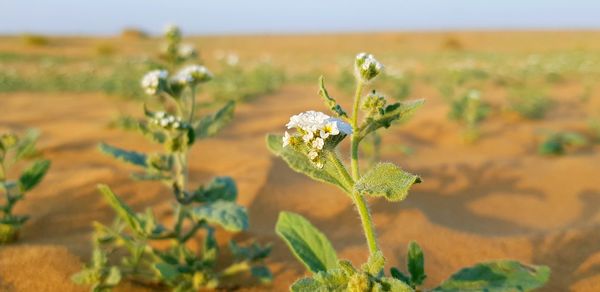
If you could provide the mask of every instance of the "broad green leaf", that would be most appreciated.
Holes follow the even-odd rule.
[[[376,275],[383,270],[385,263],[385,259],[382,252],[378,250],[375,254],[371,254],[368,259],[367,263],[362,267],[363,271],[373,275]]]
[[[320,76],[319,81],[319,94],[323,99],[325,103],[325,105],[329,107],[338,117],[343,118],[347,118],[347,114],[334,98],[331,97],[326,89],[324,84],[324,80],[323,76]]]
[[[390,127],[394,123],[402,123],[410,119],[417,109],[421,107],[424,103],[424,99],[415,100],[404,102],[399,102],[389,105],[384,108],[382,113],[373,117],[366,121],[365,125],[361,127],[360,132],[360,137],[364,137],[382,127],[386,128]]]
[[[378,197],[383,196],[390,201],[400,201],[405,199],[411,186],[416,183],[420,183],[421,179],[417,176],[404,171],[392,163],[380,163],[370,170],[358,180],[354,187],[355,191],[360,193]]]
[[[307,269],[315,273],[332,269],[337,268],[338,259],[335,251],[326,236],[313,226],[310,222],[300,215],[288,212],[280,212],[276,227],[276,232],[286,243],[296,257],[305,265]]]
[[[248,228],[248,219],[246,209],[242,206],[239,205],[234,202],[222,201],[217,201],[196,207],[192,210],[190,214],[194,221],[199,221],[204,220],[210,223],[222,225],[221,226],[225,229],[232,232],[239,232]]]
[[[352,182],[344,176],[336,166],[336,164],[333,160],[339,158],[333,153],[328,153],[328,155],[324,155],[327,159],[323,168],[317,168],[306,155],[295,150],[290,147],[283,147],[281,135],[268,134],[267,137],[267,146],[272,153],[282,158],[294,171],[305,174],[315,180],[332,184],[337,186],[347,193],[350,193],[352,189]]]
[[[294,282],[290,288],[290,291],[295,292],[328,292],[328,289],[323,285],[317,281],[311,278],[302,278]]]
[[[480,263],[474,266],[463,269],[453,275],[441,285],[432,291],[487,291],[491,292],[512,291],[528,291],[542,287],[548,281],[550,274],[550,269],[545,266],[529,266],[513,260],[502,260],[490,262]]]
[[[26,192],[34,188],[43,178],[47,172],[50,166],[51,162],[48,160],[39,160],[34,162],[31,166],[24,170],[19,179],[20,188],[22,192]]]
[[[255,242],[248,246],[241,246],[237,244],[233,239],[229,243],[229,247],[231,252],[237,260],[247,260],[253,262],[262,260],[266,258],[270,253],[272,248],[270,244],[263,247]]]
[[[238,193],[237,188],[235,182],[231,177],[224,176],[222,177],[215,177],[207,186],[203,186],[196,190],[193,194],[193,201],[202,203],[207,202],[212,202],[220,200],[229,201],[235,201]]]
[[[99,185],[98,188],[101,193],[120,218],[135,232],[141,235],[145,234],[141,223],[134,212],[114,194],[108,186],[104,185]]]
[[[232,120],[235,108],[235,101],[229,101],[219,110],[211,116],[204,117],[200,120],[194,125],[195,133],[196,138],[200,139],[210,137],[216,134]]]
[[[424,263],[424,255],[422,250],[420,246],[415,242],[413,241],[409,243],[408,252],[408,260],[407,267],[408,265],[408,270],[411,276],[411,284],[415,286],[422,285],[427,276],[426,276],[425,272]]]
[[[159,272],[160,276],[168,282],[174,281],[178,278],[180,274],[176,266],[166,263],[156,263],[155,265],[154,263],[154,268]]]
[[[100,143],[99,146],[100,151],[115,158],[131,164],[143,167],[147,167],[147,155],[133,151],[130,151],[115,147],[104,143]]]

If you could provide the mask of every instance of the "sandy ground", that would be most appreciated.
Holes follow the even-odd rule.
[[[413,155],[404,156],[388,146],[384,150],[384,157],[423,177],[424,183],[415,187],[406,201],[392,204],[381,200],[372,200],[372,209],[380,243],[389,260],[388,265],[404,265],[406,244],[411,240],[417,240],[425,250],[428,275],[426,286],[432,287],[461,267],[485,260],[511,258],[531,263],[550,265],[553,277],[544,291],[598,291],[600,287],[600,211],[600,191],[595,174],[600,173],[600,149],[589,148],[561,158],[546,158],[535,155],[533,132],[553,123],[568,124],[577,120],[577,114],[554,110],[546,121],[527,122],[496,116],[483,128],[484,134],[479,144],[467,146],[460,142],[457,126],[446,121],[446,105],[432,98],[413,121],[395,130],[385,139],[387,145],[408,145],[416,150]],[[9,94],[0,96],[1,125],[15,130],[36,127],[43,133],[40,145],[53,163],[50,173],[43,182],[17,210],[34,215],[24,228],[19,244],[0,248],[0,291],[85,291],[67,280],[90,256],[89,240],[92,221],[110,222],[113,214],[95,189],[97,183],[107,183],[138,211],[147,206],[156,206],[157,213],[163,217],[171,199],[168,191],[153,184],[133,183],[128,177],[128,167],[98,153],[95,146],[101,141],[142,150],[143,138],[106,127],[107,122],[121,112],[137,113],[137,105],[101,95],[78,95]],[[256,238],[263,243],[272,242],[274,249],[268,263],[276,276],[273,285],[255,290],[283,291],[296,278],[306,272],[273,232],[278,211],[287,210],[303,214],[328,235],[341,257],[361,264],[367,257],[364,238],[358,231],[359,219],[346,196],[334,187],[317,183],[288,169],[282,161],[270,155],[263,142],[267,132],[280,132],[290,115],[308,109],[322,109],[312,86],[286,86],[279,92],[239,106],[235,121],[217,138],[200,142],[191,155],[191,181],[201,182],[213,175],[230,175],[239,183],[240,202],[249,208],[251,228],[237,239]],[[427,90],[417,89],[417,95],[427,95]]]
[[[431,88],[416,86],[414,96],[427,98],[427,104],[409,123],[393,130],[384,140],[383,158],[421,176],[425,182],[414,187],[406,201],[400,203],[372,200],[372,209],[380,244],[388,258],[388,266],[404,266],[406,245],[412,240],[418,241],[425,250],[428,275],[426,286],[433,287],[461,267],[491,259],[512,258],[531,263],[549,265],[552,269],[551,281],[542,291],[600,291],[600,186],[596,177],[600,170],[600,148],[590,146],[561,157],[549,158],[536,155],[536,145],[544,129],[584,129],[587,115],[600,107],[597,93],[587,106],[579,104],[572,97],[581,87],[567,83],[552,88],[558,103],[543,121],[524,121],[503,113],[496,113],[482,126],[482,139],[475,145],[464,145],[459,137],[460,128],[446,119],[448,108]],[[159,217],[167,217],[172,198],[169,191],[158,184],[133,182],[128,176],[131,168],[99,153],[95,147],[102,141],[137,150],[152,150],[144,138],[107,127],[108,122],[120,113],[139,114],[139,104],[97,94],[0,94],[0,129],[24,130],[33,126],[42,132],[41,147],[53,163],[50,173],[42,183],[16,211],[32,215],[18,243],[0,248],[0,291],[87,291],[69,282],[69,278],[90,256],[91,222],[110,222],[114,215],[96,190],[96,184],[106,183],[137,211],[152,205]],[[284,291],[291,282],[306,272],[273,231],[278,212],[285,210],[301,213],[327,234],[342,257],[359,264],[366,260],[367,252],[358,217],[346,196],[334,187],[317,183],[293,171],[267,151],[264,141],[265,133],[282,132],[289,116],[308,109],[323,109],[313,85],[288,85],[276,94],[261,97],[238,107],[234,123],[214,139],[201,141],[193,151],[191,158],[191,181],[200,183],[215,175],[230,175],[238,182],[240,201],[250,212],[251,228],[235,239],[257,238],[260,243],[273,243],[273,254],[268,260],[276,279],[272,285],[253,290]],[[339,39],[325,36],[287,37],[207,37],[190,39],[200,46],[209,63],[217,50],[234,51],[250,61],[267,55],[277,64],[288,64],[298,72],[310,72],[316,68],[333,73],[341,59],[345,62],[357,52],[365,50],[398,60],[419,52],[435,52],[446,38],[457,37],[468,48],[484,52],[539,52],[574,48],[599,49],[598,32],[562,33],[537,33],[534,43],[529,33],[442,33],[425,36],[414,34],[349,35]],[[44,48],[26,48],[0,37],[0,50],[89,57],[94,54],[93,44],[113,41],[120,53],[135,55],[142,51],[155,52],[156,41],[91,40],[70,38]],[[485,97],[498,103],[503,96],[492,88]],[[120,291],[144,291],[148,288],[125,284]],[[411,155],[400,155],[399,145],[409,146],[416,151]]]

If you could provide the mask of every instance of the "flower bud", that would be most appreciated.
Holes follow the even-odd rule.
[[[154,70],[149,72],[142,78],[141,82],[141,86],[144,90],[146,94],[152,95],[156,95],[162,91],[165,91],[167,84],[168,72],[165,70]]]
[[[374,58],[372,54],[361,53],[356,56],[355,65],[355,74],[362,82],[366,83],[372,80],[381,73],[383,69],[383,65]]]
[[[363,102],[361,106],[363,110],[364,110],[371,116],[382,112],[384,107],[386,104],[386,100],[384,96],[379,94],[374,90],[372,92],[367,95]]]
[[[182,34],[180,29],[178,26],[174,25],[167,25],[166,29],[165,27],[165,32],[164,34],[167,39],[171,41],[178,42],[181,38]]]

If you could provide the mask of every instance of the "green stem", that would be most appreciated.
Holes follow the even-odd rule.
[[[358,81],[354,98],[354,102],[352,115],[351,119],[353,132],[351,136],[351,166],[352,176],[355,181],[358,180],[359,176],[358,153],[359,136],[358,135],[358,111],[362,93],[363,85],[362,81]]]
[[[379,251],[373,224],[367,204],[366,200],[362,194],[353,191],[352,194],[353,201],[357,208],[363,228],[364,234],[366,238],[370,254],[373,255]],[[364,84],[359,80],[357,84],[352,115],[351,119],[353,131],[351,138],[351,165],[352,177],[355,182],[359,179],[358,149],[360,140],[358,129],[358,111]]]

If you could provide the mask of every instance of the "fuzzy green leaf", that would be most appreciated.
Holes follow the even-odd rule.
[[[290,288],[290,291],[295,292],[327,292],[328,290],[326,287],[317,281],[311,278],[302,278],[294,282]]]
[[[100,143],[99,146],[100,151],[115,158],[128,163],[142,167],[147,167],[147,155],[133,151],[130,151],[109,145],[105,143]]]
[[[453,275],[441,285],[432,291],[499,291],[528,291],[542,287],[548,281],[550,274],[550,269],[545,266],[529,266],[513,260],[502,260],[482,263],[461,270]]]
[[[215,202],[196,207],[192,210],[190,214],[194,221],[199,221],[204,220],[210,223],[222,225],[221,226],[225,229],[232,232],[239,232],[248,228],[248,219],[246,209],[242,206],[239,205],[234,202],[220,201]]]
[[[203,186],[196,190],[193,194],[193,201],[203,203],[208,202],[212,202],[220,200],[229,201],[235,201],[238,193],[237,188],[235,182],[231,177],[224,176],[222,177],[215,177],[207,186]]]
[[[360,193],[378,197],[383,196],[390,201],[400,201],[405,199],[411,186],[416,183],[420,183],[421,179],[417,176],[404,171],[392,163],[381,163],[377,165],[358,180],[354,187],[355,191]]]
[[[405,283],[400,280],[394,278],[388,277],[387,277],[380,279],[380,280],[382,288],[383,291],[398,292],[413,292],[414,290],[409,286]]]
[[[337,186],[348,193],[352,190],[352,182],[345,178],[336,167],[334,161],[331,159],[338,159],[334,153],[327,153],[330,155],[324,155],[327,159],[323,168],[317,168],[306,155],[295,150],[291,147],[283,147],[281,135],[268,134],[267,137],[267,146],[272,153],[282,158],[294,171],[305,174],[315,180],[332,184]]]
[[[48,160],[40,160],[36,161],[26,169],[24,171],[19,178],[19,182],[20,188],[22,192],[26,192],[34,188],[43,178],[47,172],[50,166],[51,162]]]
[[[139,219],[133,211],[123,202],[116,196],[108,186],[104,185],[99,185],[98,188],[101,193],[109,204],[115,211],[120,218],[135,232],[141,235],[145,234],[141,223]]]
[[[373,132],[382,127],[386,128],[390,127],[394,123],[401,123],[406,121],[411,118],[418,108],[420,108],[424,103],[424,99],[415,100],[404,102],[399,102],[386,106],[381,113],[367,120],[364,126],[361,126],[360,133],[360,137],[366,137],[369,133]]]
[[[235,106],[235,101],[229,101],[219,110],[211,116],[204,117],[204,118],[198,121],[194,127],[195,131],[195,135],[197,139],[207,138],[215,135],[232,120],[234,114]]]
[[[325,271],[336,268],[338,261],[336,253],[327,237],[310,223],[310,222],[300,215],[288,212],[280,212],[276,227],[276,232],[286,243],[293,253],[306,267],[306,268],[314,273],[321,271]]]
[[[422,250],[420,246],[415,242],[413,241],[409,243],[408,252],[408,260],[407,267],[408,265],[408,270],[411,276],[411,284],[415,286],[422,285],[426,277],[424,265],[424,255]]]

